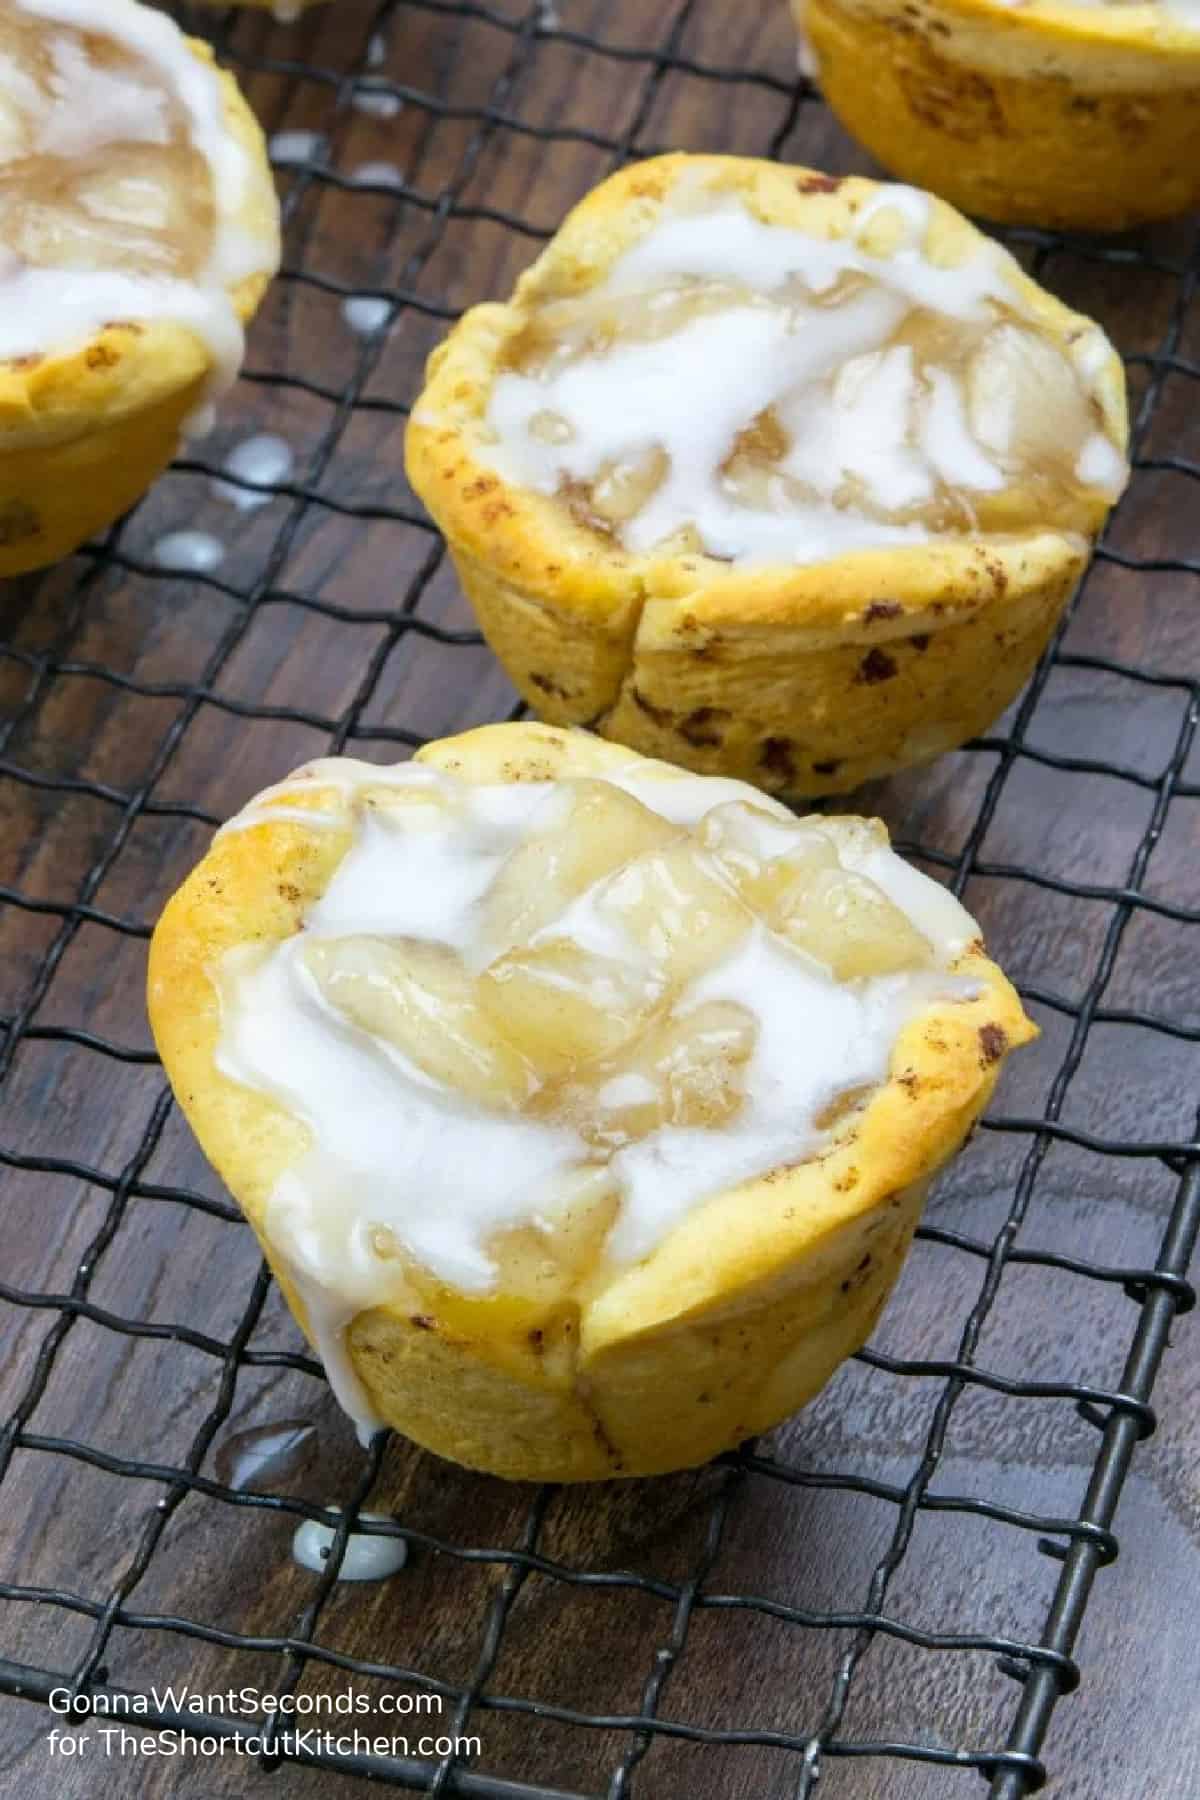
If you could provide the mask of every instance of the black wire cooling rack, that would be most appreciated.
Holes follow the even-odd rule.
[[[424,353],[468,301],[505,289],[572,199],[622,161],[660,148],[726,148],[866,168],[795,70],[784,5],[755,23],[721,0],[557,5],[340,0],[288,29],[250,12],[197,13],[184,19],[239,73],[274,140],[288,220],[284,270],[251,337],[249,365],[221,425],[228,441],[267,428],[298,448],[295,476],[262,488],[237,478],[242,512],[210,493],[223,458],[201,444],[103,541],[65,568],[11,587],[1,670],[0,782],[6,795],[5,1004],[0,1070],[10,1088],[1,1160],[34,1239],[54,1222],[56,1250],[20,1285],[5,1270],[1,1479],[13,1577],[0,1585],[0,1692],[42,1703],[69,1687],[82,1710],[115,1694],[150,1694],[156,1669],[203,1657],[213,1688],[250,1677],[277,1696],[300,1693],[311,1678],[437,1695],[446,1734],[480,1730],[480,1753],[397,1754],[290,1747],[277,1739],[243,1765],[250,1791],[289,1759],[430,1793],[531,1800],[683,1793],[924,1795],[974,1770],[996,1800],[1019,1800],[1046,1779],[1040,1754],[1053,1707],[1077,1684],[1072,1650],[1096,1572],[1116,1556],[1115,1509],[1139,1439],[1155,1426],[1149,1397],[1173,1320],[1189,1307],[1200,1185],[1192,1117],[1164,1137],[1155,1114],[1123,1101],[1122,1054],[1108,1063],[1099,1113],[1077,1112],[1097,1043],[1112,1033],[1185,1094],[1200,1026],[1150,947],[1126,1001],[1122,959],[1143,926],[1175,935],[1200,918],[1157,880],[1153,859],[1200,788],[1193,777],[1198,688],[1180,653],[1150,667],[1118,624],[1111,641],[1077,634],[1091,607],[1144,624],[1168,585],[1195,601],[1195,485],[1173,421],[1194,412],[1200,376],[1187,310],[1200,280],[1200,245],[1191,226],[1107,245],[1029,231],[1008,235],[1033,272],[1087,309],[1137,323],[1122,339],[1135,394],[1135,480],[1069,621],[997,734],[872,802],[900,820],[905,846],[982,910],[1043,1027],[1042,1058],[989,1121],[951,1198],[933,1209],[915,1254],[941,1255],[945,1339],[918,1355],[881,1348],[878,1336],[790,1436],[747,1449],[693,1480],[677,1556],[630,1528],[616,1548],[558,1554],[552,1526],[559,1495],[519,1490],[510,1541],[488,1547],[474,1528],[497,1487],[441,1471],[436,1505],[358,1518],[385,1471],[386,1439],[360,1458],[341,1451],[351,1486],[330,1506],[313,1495],[254,1492],[214,1471],[212,1455],[259,1377],[309,1386],[321,1377],[289,1328],[234,1208],[211,1186],[171,1106],[145,1041],[137,989],[153,911],[217,823],[254,788],[320,749],[400,753],[431,735],[515,709],[444,568],[441,542],[402,483],[399,437]],[[214,1567],[181,1565],[173,1548],[194,1508],[211,1503],[218,1538],[323,1520],[337,1529],[327,1568],[283,1623],[252,1630],[205,1617]],[[819,1563],[804,1535],[820,1505],[872,1506],[869,1555],[805,1603],[774,1576],[723,1589],[749,1495],[808,1508],[785,1566]],[[508,1648],[535,1585],[564,1672],[580,1639],[565,1610],[571,1597],[614,1595],[623,1610],[613,1660],[630,1663],[633,1704],[597,1704],[595,1695],[524,1697],[504,1685]],[[336,1583],[350,1528],[405,1538],[416,1564],[484,1578],[467,1656],[452,1669],[438,1647],[449,1601],[423,1589],[423,1612],[404,1576],[376,1591],[392,1597],[352,1653],[330,1631],[346,1588]],[[956,1424],[981,1405],[985,1450],[1003,1409],[1044,1407],[1057,1437],[1075,1431],[1071,1503],[1043,1504],[1004,1477],[957,1483]],[[1022,1630],[957,1630],[926,1535],[931,1520],[1025,1546]],[[107,1443],[60,1391],[115,1353],[129,1383],[144,1345],[158,1357],[188,1353],[197,1398],[185,1429],[169,1409]],[[765,1720],[755,1695],[725,1721],[704,1714],[713,1663],[741,1653],[707,1635],[717,1627],[773,1628],[828,1646]],[[232,1274],[205,1326],[159,1317],[153,1293],[124,1290],[153,1227]],[[1025,1335],[1005,1342],[1008,1286],[1024,1272],[1115,1303],[1104,1330],[1109,1360],[1059,1329],[1054,1306],[1026,1314]],[[1078,1182],[1139,1197],[1145,1235],[1123,1261],[1120,1235],[1051,1225]],[[69,1509],[72,1479],[112,1483],[43,1580],[20,1579],[29,1547],[50,1542],[45,1495]],[[884,1464],[869,1443],[869,1408],[885,1392],[924,1395],[907,1458]],[[220,519],[228,554],[192,576],[163,569],[156,548],[166,530]],[[1072,906],[1089,947],[1056,987],[1033,943],[1037,918]],[[487,1731],[557,1732],[570,1747],[514,1779],[489,1763]],[[999,1689],[967,1741],[950,1741],[932,1697],[938,1681]],[[254,1721],[152,1701],[139,1719],[203,1731],[228,1747],[258,1730]],[[1053,825],[1036,846],[1003,826],[1023,783],[1040,782]],[[892,1721],[856,1725],[864,1669],[894,1670]],[[1125,737],[1121,695],[1154,709],[1155,763]],[[116,1551],[101,1519],[131,1488],[146,1499]],[[669,1773],[668,1748],[751,1760]],[[1073,682],[1087,695],[1072,744],[1055,747]],[[907,1571],[923,1567],[932,1613],[900,1605]],[[395,1615],[411,1610],[414,1652],[397,1660]],[[642,1523],[664,1508],[665,1485],[639,1489]],[[820,1428],[856,1404],[861,1428]],[[1087,846],[1103,837],[1117,861],[1101,866]],[[1018,1616],[993,1594],[984,1621]]]

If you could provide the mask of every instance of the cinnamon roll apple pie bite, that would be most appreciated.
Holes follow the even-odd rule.
[[[0,575],[13,575],[60,558],[131,505],[174,456],[182,433],[205,422],[210,405],[233,380],[240,364],[245,324],[279,262],[278,208],[260,131],[231,77],[215,69],[207,46],[185,39],[165,14],[128,0],[11,0],[0,13]]]
[[[410,478],[444,534],[485,633],[522,695],[550,722],[579,725],[694,768],[801,795],[840,791],[958,744],[993,721],[1027,677],[1087,559],[1090,543],[1126,480],[1126,412],[1121,364],[1100,329],[1037,288],[1010,256],[942,203],[917,191],[736,158],[668,156],[621,171],[584,200],[519,284],[511,303],[473,308],[433,354],[406,440]]]
[[[900,9],[883,0],[791,0],[808,65],[835,113],[886,168],[907,180],[929,184],[954,204],[993,220],[1078,229],[1118,230],[1186,211],[1200,203],[1200,0],[912,0]]]
[[[821,816],[801,820],[745,784],[690,774],[585,734],[529,724],[487,727],[425,748],[412,763],[388,769],[348,760],[317,761],[257,798],[227,826],[164,912],[151,948],[149,1006],[164,1066],[202,1145],[245,1211],[340,1400],[365,1432],[385,1422],[446,1457],[504,1477],[575,1480],[651,1473],[694,1464],[779,1421],[813,1395],[869,1333],[901,1266],[930,1176],[958,1147],[989,1096],[1008,1051],[1033,1035],[1017,998],[955,898],[897,858],[876,821]]]

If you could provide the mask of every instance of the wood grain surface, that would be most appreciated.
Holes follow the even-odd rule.
[[[316,1505],[348,1499],[364,1459],[322,1382],[294,1365],[224,1363],[185,1334],[227,1344],[247,1320],[252,1352],[303,1348],[275,1290],[248,1316],[259,1259],[164,1093],[143,1020],[145,930],[220,818],[334,737],[376,761],[404,754],[408,741],[505,715],[515,698],[484,648],[453,640],[470,616],[402,475],[403,412],[447,317],[474,300],[502,294],[567,207],[632,148],[715,148],[870,171],[818,102],[790,97],[796,49],[783,0],[558,0],[557,14],[508,0],[477,7],[336,0],[289,28],[253,12],[189,14],[229,52],[266,127],[320,131],[337,177],[382,160],[400,172],[404,194],[280,172],[289,203],[286,266],[251,334],[247,371],[212,436],[162,480],[118,533],[116,562],[89,555],[0,594],[0,881],[24,898],[0,916],[0,1013],[21,1025],[5,1054],[0,1279],[30,1296],[83,1292],[103,1319],[0,1304],[0,1420],[19,1408],[23,1434],[2,1483],[0,1579],[85,1604],[0,1600],[0,1658],[68,1672],[88,1654],[98,1607],[157,1617],[154,1627],[113,1626],[102,1660],[113,1684],[275,1688],[287,1668],[272,1640],[308,1629],[323,1648],[469,1687],[499,1597],[511,1605],[486,1692],[599,1715],[636,1713],[656,1668],[664,1721],[801,1737],[821,1722],[850,1633],[827,1618],[859,1609],[897,1521],[893,1499],[729,1469],[547,1497],[536,1550],[573,1571],[634,1571],[654,1585],[585,1586],[454,1553],[530,1546],[530,1492],[461,1473],[394,1440],[367,1503],[440,1542],[382,1585],[337,1585],[312,1620],[317,1579],[290,1559],[293,1514],[180,1489],[132,1464],[213,1474],[223,1441],[258,1422],[304,1417],[320,1429],[315,1459],[282,1490]],[[1096,997],[1113,901],[1044,888],[1013,868],[1100,891],[1125,885],[1183,732],[1197,663],[1199,513],[1194,472],[1145,469],[1136,478],[1063,641],[1069,661],[1051,669],[1013,757],[1004,736],[862,795],[909,845],[967,861],[966,899],[1015,978],[1072,1006]],[[1200,1791],[1196,1608],[1200,1579],[1200,1422],[1194,1342],[1184,1322],[1156,1392],[1161,1429],[1138,1453],[1117,1520],[1122,1557],[1100,1576],[1079,1645],[1083,1687],[1058,1707],[1045,1749],[1056,1800],[1193,1800]],[[1095,1023],[1064,1095],[1063,1123],[1107,1142],[1180,1143],[1193,1136],[1197,1093],[1195,933],[1169,909],[1195,907],[1200,756],[1192,752],[1141,884],[1166,910],[1136,909],[1125,924],[1101,1003],[1192,1028],[1192,1042],[1145,1024]],[[954,1509],[922,1512],[886,1596],[887,1615],[919,1631],[1039,1638],[1058,1572],[1029,1531]],[[969,1390],[955,1407],[932,1491],[1074,1519],[1099,1437],[1068,1403]],[[1020,1692],[990,1655],[876,1638],[853,1678],[840,1735],[964,1749],[1002,1749]],[[293,1766],[271,1776],[243,1758],[50,1757],[43,1709],[0,1699],[0,1793],[76,1797],[358,1796],[358,1778]],[[1138,1314],[1118,1284],[1013,1263],[982,1326],[978,1363],[1001,1375],[1116,1387]],[[1114,1265],[1152,1265],[1178,1184],[1177,1168],[1156,1155],[1118,1157],[1059,1140],[1040,1165],[1019,1243]],[[813,1406],[759,1446],[763,1456],[802,1472],[904,1486],[918,1467],[942,1383],[852,1363]],[[1137,399],[1157,350],[1200,361],[1200,311],[1179,271],[1196,250],[1194,220],[1127,242],[1122,261],[1059,245],[1037,265],[1047,286],[1100,319],[1127,357]],[[478,1707],[479,1771],[599,1796],[633,1743],[628,1732]],[[800,1775],[796,1751],[655,1736],[628,1791],[657,1800],[785,1800]],[[952,1357],[984,1275],[980,1259],[929,1240],[918,1244],[874,1345],[904,1358]],[[934,1190],[928,1222],[990,1242],[1005,1221],[1033,1139],[986,1129]],[[924,1800],[983,1792],[978,1773],[888,1758],[827,1759],[821,1800]],[[298,453],[291,489],[238,513],[212,491],[208,471],[243,436],[279,431]],[[1039,1118],[1071,1048],[1071,1013],[1033,1001],[1044,1036],[1006,1076],[996,1116]],[[1182,366],[1162,377],[1143,453],[1200,461],[1200,387]],[[217,532],[228,551],[214,581],[154,573],[154,542],[183,524]],[[344,324],[342,289],[400,297],[386,337],[368,344]],[[305,1693],[403,1690],[312,1659],[301,1674]],[[367,73],[405,96],[394,117],[363,108],[350,77]],[[676,1593],[698,1577],[698,1597],[679,1655]],[[180,1634],[178,1619],[250,1640],[237,1645]],[[754,1596],[814,1622],[707,1600]],[[1178,685],[1107,672],[1087,657],[1177,678]],[[144,1573],[135,1558],[156,1518],[162,1532]],[[55,1352],[32,1411],[27,1402],[46,1345]],[[87,1456],[54,1455],[44,1439],[78,1440]],[[770,79],[717,80],[710,68],[758,70]],[[1059,763],[1121,765],[1137,780]],[[158,1333],[113,1330],[111,1315]]]

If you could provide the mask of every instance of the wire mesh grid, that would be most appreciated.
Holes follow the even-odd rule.
[[[219,820],[262,783],[323,748],[390,757],[445,731],[517,710],[447,574],[441,543],[404,485],[398,445],[425,353],[465,303],[504,290],[567,205],[611,167],[660,148],[719,148],[866,169],[795,68],[786,11],[694,0],[663,6],[387,0],[372,11],[341,0],[290,31],[238,10],[185,16],[238,72],[270,132],[285,196],[286,258],[215,443],[275,431],[297,450],[295,477],[261,485],[230,476],[208,443],[177,464],[136,511],[62,570],[14,585],[6,602],[0,771],[6,794],[4,1071],[9,1218],[28,1222],[28,1253],[0,1284],[11,1345],[0,1376],[6,1518],[29,1520],[0,1593],[0,1691],[44,1702],[53,1690],[150,1696],[143,1719],[204,1729],[232,1746],[259,1729],[252,1719],[184,1714],[156,1684],[180,1670],[211,1692],[249,1679],[278,1700],[343,1680],[437,1699],[448,1736],[480,1731],[483,1749],[384,1754],[276,1741],[269,1711],[261,1777],[291,1761],[448,1796],[685,1794],[942,1793],[977,1771],[997,1800],[1036,1792],[1051,1709],[1079,1678],[1072,1651],[1095,1573],[1117,1553],[1112,1524],[1173,1319],[1193,1303],[1186,1272],[1200,1219],[1190,1051],[1200,1027],[1172,967],[1186,969],[1197,694],[1180,644],[1152,624],[1195,597],[1195,463],[1177,452],[1200,377],[1189,312],[1200,273],[1200,243],[1189,225],[1114,245],[1008,233],[1031,271],[1108,324],[1126,354],[1136,403],[1136,479],[1076,604],[1023,698],[985,741],[869,795],[913,855],[976,906],[1045,1034],[941,1192],[881,1333],[798,1424],[702,1473],[595,1501],[459,1477],[387,1438],[352,1452],[238,1216],[189,1147],[139,1023],[140,966],[154,911]],[[214,1454],[229,1431],[291,1407],[320,1415],[331,1449],[293,1493],[240,1484]],[[337,1573],[350,1529],[405,1538],[411,1567],[352,1615]],[[1044,1488],[1005,1467],[1014,1407],[1064,1450],[1066,1476]],[[219,566],[185,577],[158,564],[163,534],[199,522],[230,535]],[[963,1566],[1000,1571],[975,1614],[939,1577],[939,1525],[973,1533]],[[337,1527],[325,1574],[310,1579],[286,1563],[286,1534],[304,1518]],[[804,1540],[849,1516],[851,1549],[811,1556]],[[886,1759],[894,1786],[836,1786],[863,1759]],[[956,1685],[980,1697],[955,1713],[933,1696]],[[387,1518],[358,1516],[374,1492],[389,1496]],[[1135,1058],[1165,1105],[1138,1091]]]

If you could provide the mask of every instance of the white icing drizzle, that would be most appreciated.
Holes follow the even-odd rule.
[[[364,785],[408,786],[419,780],[422,764],[372,765],[354,758],[316,758],[294,771],[288,778],[261,791],[237,814],[217,830],[214,841],[268,821],[279,822],[278,801],[304,797],[315,789],[331,789],[342,805],[347,805]],[[346,825],[345,812],[306,807],[301,814],[305,827],[335,829]]]
[[[359,295],[348,297],[343,303],[341,310],[343,319],[349,328],[358,335],[369,336],[381,328],[389,318],[391,307],[387,300],[379,297]]]
[[[648,314],[677,300],[682,282],[737,284],[744,296],[689,316],[675,331],[652,338],[630,337],[529,370],[505,370],[493,382],[483,440],[473,454],[513,482],[549,496],[665,451],[667,470],[647,499],[613,529],[626,548],[643,554],[691,525],[709,554],[737,562],[812,562],[860,548],[925,541],[938,534],[927,518],[904,516],[937,501],[940,489],[965,497],[1004,489],[1008,475],[972,434],[958,375],[932,364],[918,369],[911,345],[886,342],[914,309],[960,322],[976,342],[1003,312],[1022,313],[1017,264],[1002,248],[985,239],[965,262],[945,268],[925,254],[932,202],[917,189],[885,184],[859,212],[850,237],[828,239],[765,223],[724,195],[707,211],[669,212],[615,261],[595,296],[644,296]],[[760,502],[751,505],[722,469],[741,433],[769,409],[787,433],[788,451],[766,466]],[[1095,327],[1079,339],[1068,361],[1047,345],[1068,379],[1092,387],[1111,350]],[[1102,468],[1099,449],[1080,459],[1077,478],[1119,492],[1121,459],[1112,445]],[[850,275],[870,282],[833,303],[817,302]],[[901,234],[886,256],[868,249],[898,224]]]
[[[351,171],[349,179],[354,183],[379,187],[402,188],[404,184],[404,178],[400,169],[395,165],[385,161],[369,161],[357,166]]]
[[[1084,444],[1076,464],[1076,475],[1081,482],[1109,492],[1115,499],[1123,489],[1128,472],[1124,460],[1107,437],[1100,433],[1093,433]]]
[[[263,433],[242,441],[229,453],[223,465],[226,474],[238,480],[214,478],[210,484],[214,493],[242,511],[256,510],[277,496],[270,491],[260,491],[286,482],[292,471],[294,462],[293,452],[285,440],[275,435]],[[258,484],[255,488],[240,486],[243,481]]]
[[[353,841],[301,931],[264,955],[253,946],[230,952],[216,973],[223,1007],[217,1065],[228,1077],[271,1097],[310,1128],[312,1149],[277,1181],[262,1227],[295,1284],[337,1398],[366,1433],[375,1422],[343,1343],[348,1321],[395,1289],[394,1265],[378,1254],[376,1229],[385,1226],[416,1261],[462,1293],[487,1293],[495,1273],[487,1246],[497,1231],[552,1216],[592,1156],[571,1126],[488,1109],[443,1085],[330,1007],[302,957],[315,941],[362,934],[449,944],[476,968],[496,951],[481,948],[480,902],[509,856],[533,833],[552,832],[565,824],[571,797],[568,783],[472,785],[422,764],[389,768],[332,759],[311,764],[251,803],[225,830],[238,832],[281,817],[279,802],[332,787],[342,805],[302,814],[304,826],[355,828]],[[695,1206],[745,1179],[814,1154],[824,1139],[815,1121],[838,1094],[882,1081],[897,1034],[925,1005],[974,995],[976,985],[948,971],[979,929],[951,894],[897,858],[867,826],[846,821],[836,840],[841,863],[872,879],[935,948],[932,968],[840,984],[756,922],[733,953],[684,990],[677,1013],[709,1000],[732,999],[754,1012],[760,1029],[736,1119],[721,1130],[665,1128],[621,1148],[601,1178],[619,1182],[621,1209],[606,1248],[618,1264],[643,1258]],[[786,809],[738,781],[698,777],[639,760],[604,776],[666,819],[694,827],[714,808],[738,799],[760,810],[754,853],[765,859],[796,847],[797,823]],[[591,889],[546,931],[624,957],[642,954],[590,903]],[[425,791],[443,806],[434,825],[404,824],[408,806],[343,810],[359,791],[370,786]]]
[[[198,530],[186,529],[166,534],[157,541],[153,550],[153,559],[159,567],[173,572],[188,573],[202,573],[211,571],[220,565],[225,555],[225,547],[214,535]]]
[[[932,211],[929,195],[901,184],[883,184],[854,220],[854,237],[820,238],[794,228],[766,224],[740,205],[726,205],[712,211],[669,216],[618,258],[605,281],[607,291],[632,292],[684,276],[742,280],[760,294],[770,294],[797,280],[815,295],[828,292],[842,276],[852,272],[871,276],[884,289],[917,306],[962,319],[980,318],[987,299],[1013,298],[1014,258],[990,240],[982,240],[973,258],[955,267],[940,267],[927,259],[923,247]],[[898,215],[907,230],[888,256],[874,255],[862,247],[870,226],[886,214]]]
[[[819,77],[819,68],[814,50],[807,29],[807,7],[803,0],[792,0],[792,10],[798,38],[797,49],[797,68],[800,75],[807,80],[815,84]]]
[[[368,1581],[385,1579],[404,1568],[408,1559],[407,1541],[400,1536],[351,1531],[347,1538],[337,1573],[338,1581]],[[297,1528],[292,1540],[292,1556],[297,1563],[316,1574],[324,1574],[336,1535],[336,1528],[316,1520],[306,1520]],[[366,1521],[393,1522],[392,1515],[360,1510],[357,1517]]]
[[[389,120],[398,116],[403,107],[402,97],[388,89],[366,81],[360,81],[354,88],[351,102],[354,109],[363,115]]]
[[[242,222],[250,192],[262,177],[247,151],[226,124],[223,93],[216,71],[192,53],[177,26],[160,11],[125,0],[13,0],[19,11],[47,23],[48,52],[57,71],[52,100],[33,82],[14,81],[12,68],[4,70],[7,92],[33,119],[43,151],[65,159],[99,152],[109,142],[165,143],[167,95],[182,109],[192,145],[208,167],[215,213],[212,243],[205,267],[193,281],[150,272],[36,266],[8,256],[0,270],[0,359],[73,349],[115,320],[168,320],[192,329],[212,356],[208,400],[230,387],[240,365],[245,340],[231,291],[248,276],[273,273],[278,261],[278,238],[273,230],[252,237]],[[144,67],[150,79],[99,69],[88,59],[85,42],[69,33],[93,34],[112,40]]]
[[[215,404],[206,401],[194,408],[185,421],[182,434],[185,438],[194,442],[202,440],[212,432],[216,424],[217,412]]]
[[[327,144],[327,140],[323,134],[314,130],[295,129],[278,132],[269,139],[268,147],[270,159],[275,165],[285,167],[302,165],[318,161]]]
[[[930,393],[921,428],[921,447],[933,471],[949,485],[960,483],[977,491],[996,491],[1004,487],[1004,476],[995,463],[985,455],[968,428],[959,384],[943,369],[933,368],[927,372]]]

